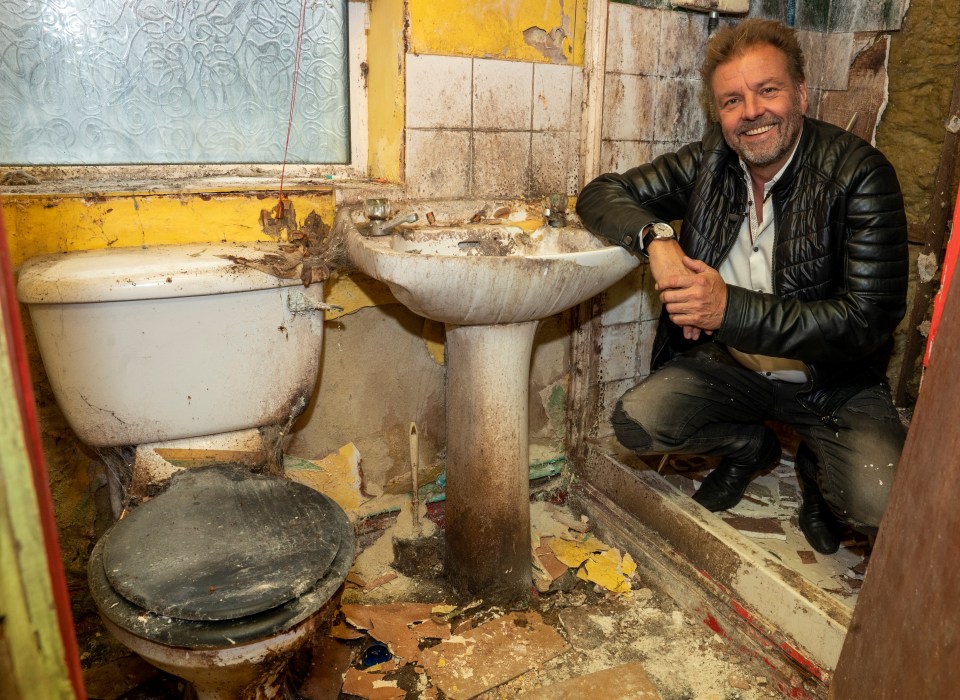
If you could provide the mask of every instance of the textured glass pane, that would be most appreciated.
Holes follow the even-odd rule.
[[[301,0],[0,0],[0,162],[10,164],[281,163],[287,130]],[[299,79],[288,156],[289,163],[338,163],[349,159],[346,0],[307,0]]]

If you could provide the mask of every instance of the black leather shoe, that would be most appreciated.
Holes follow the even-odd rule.
[[[826,501],[817,483],[816,477],[819,468],[815,454],[805,442],[801,442],[797,451],[797,470],[802,491],[802,501],[799,513],[799,526],[810,546],[816,551],[822,554],[832,554],[838,551],[845,528],[844,524],[839,521]]]
[[[801,474],[802,496],[802,502],[799,512],[799,526],[810,546],[816,551],[822,554],[832,554],[838,551],[844,529],[843,525],[836,517],[824,498],[817,485]]]
[[[779,462],[781,454],[781,449],[778,440],[771,434],[767,434],[759,459],[748,463],[739,462],[724,458],[718,467],[707,476],[692,498],[703,507],[713,512],[725,510],[735,506],[742,498],[749,483],[756,474],[770,469]]]

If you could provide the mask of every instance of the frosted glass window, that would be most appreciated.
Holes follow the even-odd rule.
[[[1,0],[0,5],[0,163],[21,165],[263,163],[281,163],[286,137],[301,0]],[[349,118],[346,16],[348,0],[308,0],[294,116],[287,163],[343,163],[349,160]]]

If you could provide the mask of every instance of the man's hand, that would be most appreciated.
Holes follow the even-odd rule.
[[[667,280],[679,276],[693,276],[684,263],[685,257],[681,248],[676,240],[654,240],[649,245],[647,252],[651,272],[654,278],[657,290],[661,290],[661,284],[666,284]],[[699,339],[701,332],[700,328],[692,326],[683,326],[683,334],[686,339],[695,341]],[[713,332],[707,330],[708,334]]]
[[[726,285],[718,272],[701,261],[683,255],[682,262],[685,272],[670,274],[662,278],[655,276],[656,288],[672,322],[684,328],[684,336],[689,339],[697,339],[701,330],[709,334],[720,328],[727,301]],[[688,329],[696,331],[695,335],[688,333]]]

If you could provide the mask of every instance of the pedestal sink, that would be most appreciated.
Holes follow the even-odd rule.
[[[417,222],[389,228],[368,220],[363,205],[341,209],[334,224],[334,236],[343,236],[349,256],[360,271],[386,284],[400,302],[416,313],[445,324],[447,368],[446,573],[456,590],[490,600],[526,600],[532,586],[529,497],[528,386],[533,340],[538,321],[569,308],[601,292],[639,264],[637,259],[620,247],[608,246],[577,225],[551,226],[544,221],[541,207],[525,202],[453,201],[393,202],[393,212]]]

